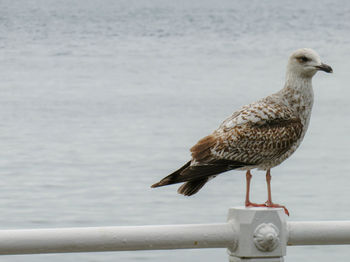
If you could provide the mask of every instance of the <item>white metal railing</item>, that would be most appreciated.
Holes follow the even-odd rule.
[[[214,248],[227,247],[233,245],[235,240],[232,226],[227,222],[222,224],[182,225],[146,226],[104,227],[70,228],[44,229],[22,230],[0,230],[0,254],[23,254],[46,253],[81,252],[116,251],[165,249],[208,248]]]
[[[51,253],[78,252],[120,251],[133,250],[185,249],[195,248],[228,248],[230,261],[269,262],[283,261],[287,245],[327,245],[350,244],[350,221],[296,222],[287,222],[283,209],[257,208],[231,208],[229,212],[227,223],[212,224],[145,226],[105,227],[70,228],[14,230],[0,230],[0,254],[28,254]]]
[[[288,245],[341,245],[350,244],[350,221],[311,221],[309,222],[288,222],[287,225],[289,234],[288,239]]]

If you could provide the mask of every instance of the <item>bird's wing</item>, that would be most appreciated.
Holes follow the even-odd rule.
[[[277,159],[291,148],[300,137],[302,133],[303,126],[300,119],[294,115],[292,111],[283,105],[262,100],[257,102],[243,107],[223,122],[219,128],[210,135],[202,139],[195,145],[191,148],[192,156],[192,165],[196,166],[209,165],[215,165],[216,162],[225,161],[235,163],[240,163],[246,166],[254,166]]]
[[[293,112],[285,106],[265,100],[264,100],[245,106],[223,122],[219,128],[210,135],[201,139],[198,143],[191,148],[192,156],[192,160],[188,162],[182,167],[152,186],[156,187],[183,182],[187,182],[179,188],[178,192],[188,196],[197,193],[209,179],[221,173],[234,169],[250,166],[254,167],[277,159],[291,148],[298,140],[302,133],[303,126],[300,119],[294,116]]]

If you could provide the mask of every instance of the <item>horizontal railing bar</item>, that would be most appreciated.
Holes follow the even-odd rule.
[[[173,249],[220,248],[231,248],[237,245],[237,233],[234,229],[234,220],[227,223],[213,224],[164,225],[156,226],[134,226],[112,227],[90,227],[39,229],[9,230],[0,230],[0,254],[28,254],[51,253],[88,252],[113,251],[150,250]],[[293,246],[300,245],[333,245],[350,244],[350,221],[313,221],[309,222],[287,222],[288,244]]]
[[[217,248],[227,248],[234,245],[235,241],[235,233],[231,223],[222,223],[220,224],[172,225],[152,226],[99,227],[73,228],[37,229],[15,230],[0,230],[0,254],[28,254],[51,253],[86,252],[113,251],[142,250],[173,249]]]
[[[333,245],[350,244],[350,221],[311,221],[307,222],[287,222],[289,235],[288,240],[288,245]]]

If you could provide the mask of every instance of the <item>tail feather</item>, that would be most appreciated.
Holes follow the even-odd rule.
[[[152,188],[159,187],[167,185],[185,182],[178,190],[179,193],[185,195],[189,196],[194,194],[198,192],[211,177],[215,176],[220,173],[221,173],[248,165],[248,164],[240,162],[227,160],[216,160],[207,164],[199,165],[195,165],[191,166],[191,161],[187,162],[186,164],[176,171],[151,186]]]
[[[198,179],[190,181],[189,181],[185,183],[179,187],[177,192],[186,196],[190,196],[196,193],[208,182],[209,178],[208,177],[206,178]]]
[[[186,164],[179,169],[167,176],[161,180],[157,183],[154,184],[150,187],[153,188],[163,186],[176,183],[180,183],[179,182],[175,182],[177,177],[181,175],[179,174],[183,173],[181,172],[190,166],[191,161],[188,161]]]

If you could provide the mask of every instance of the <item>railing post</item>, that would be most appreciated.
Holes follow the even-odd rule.
[[[229,209],[228,222],[232,223],[234,229],[238,236],[236,245],[228,249],[229,257],[229,262],[284,262],[283,258],[286,254],[287,236],[287,229],[286,216],[281,208],[247,208],[241,207]]]

